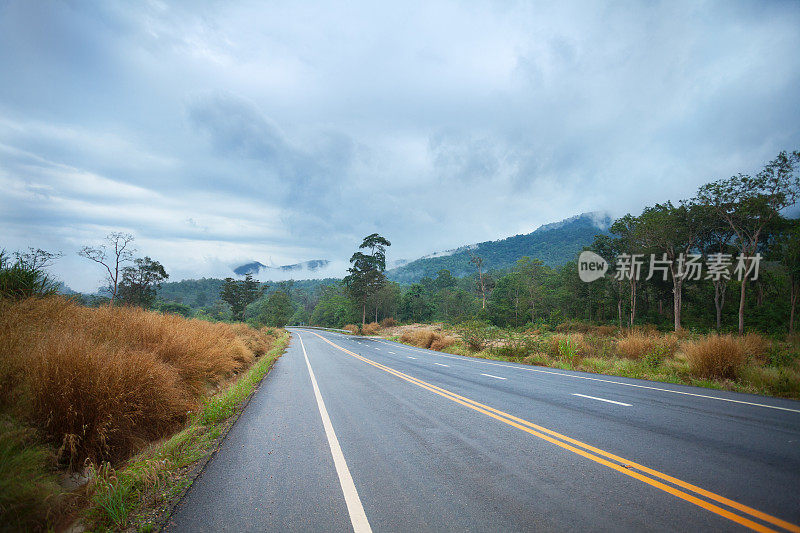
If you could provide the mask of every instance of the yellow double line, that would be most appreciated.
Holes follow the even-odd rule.
[[[406,374],[357,354],[340,346],[312,331],[312,333],[327,343],[351,356],[427,390],[521,430],[621,473],[636,479],[756,531],[773,532],[777,530],[751,520],[748,516],[795,533],[800,533],[800,526],[791,523],[719,495],[653,469],[618,456],[554,431],[470,399]],[[696,494],[737,511],[741,514],[699,498]],[[668,485],[658,479],[673,484]]]

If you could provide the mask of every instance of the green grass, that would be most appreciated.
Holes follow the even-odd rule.
[[[138,531],[151,531],[159,528],[157,521],[159,512],[164,510],[172,500],[184,492],[193,482],[192,466],[209,456],[215,448],[218,440],[229,426],[233,417],[241,412],[243,405],[270,369],[275,360],[284,352],[290,337],[286,332],[268,353],[261,357],[235,382],[222,391],[207,399],[199,410],[191,416],[187,427],[162,442],[151,445],[116,471],[106,464],[95,470],[90,504],[85,513],[86,523],[96,530],[112,529],[119,530],[132,526]]]

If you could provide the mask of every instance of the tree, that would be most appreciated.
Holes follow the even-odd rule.
[[[133,246],[134,237],[129,233],[117,232],[112,232],[105,237],[106,243],[96,247],[86,246],[82,247],[77,254],[103,266],[107,270],[106,279],[111,293],[110,304],[113,304],[117,294],[122,265],[132,260],[135,249]]]
[[[708,230],[711,217],[708,210],[695,203],[685,202],[676,207],[668,200],[665,204],[657,204],[652,207],[646,207],[635,225],[636,238],[644,247],[663,255],[661,261],[666,260],[673,286],[673,314],[675,331],[681,330],[681,320],[683,285],[686,277],[692,273],[685,262],[691,251],[695,249],[703,236]]]
[[[147,308],[151,308],[155,301],[158,289],[163,281],[169,277],[164,268],[160,263],[147,257],[134,259],[134,266],[124,267],[121,272],[121,278],[118,289],[118,299],[125,304]]]
[[[719,216],[728,223],[736,236],[735,243],[744,263],[744,272],[749,272],[764,231],[770,222],[780,216],[780,211],[795,204],[800,194],[800,178],[795,172],[800,159],[800,150],[789,154],[784,151],[771,161],[755,176],[740,174],[702,186],[698,193],[698,200],[713,207]],[[744,334],[744,315],[747,280],[747,275],[743,275],[741,283],[739,309],[739,333]]]
[[[232,278],[226,278],[220,292],[220,298],[230,305],[233,320],[240,321],[244,321],[244,314],[248,305],[256,301],[262,296],[268,286],[262,286],[260,282],[254,280],[251,274],[247,274],[244,280],[235,280]]]
[[[629,214],[627,214],[616,221],[610,228],[611,232],[619,236],[615,243],[615,247],[619,250],[624,252],[617,256],[617,268],[627,275],[629,285],[630,301],[629,327],[633,327],[636,315],[637,293],[639,273],[639,267],[636,266],[638,260],[643,254],[638,232],[639,219]],[[630,264],[626,266],[621,263],[623,254],[626,254]]]
[[[791,223],[790,228],[782,234],[776,246],[783,267],[787,275],[789,285],[790,307],[790,313],[788,330],[790,335],[794,333],[794,322],[796,311],[797,300],[800,295],[800,220],[796,220]]]
[[[480,292],[482,301],[482,309],[486,309],[486,286],[482,269],[483,263],[483,259],[479,256],[475,255],[471,250],[469,250],[470,258],[470,263],[474,264],[477,270],[478,278],[478,288]]]
[[[385,268],[385,249],[392,244],[386,239],[375,232],[363,239],[359,249],[370,249],[370,255],[357,251],[350,258],[351,267],[347,270],[350,274],[343,279],[350,295],[361,308],[362,312],[362,325],[365,324],[367,301],[384,286],[386,279],[384,274]]]
[[[269,326],[278,327],[284,327],[288,322],[294,311],[291,299],[288,293],[283,291],[275,291],[268,298],[264,312],[260,318],[261,322]]]
[[[710,278],[714,288],[714,298],[716,317],[716,330],[720,332],[722,321],[722,311],[724,307],[726,294],[730,281],[730,267],[722,260],[733,252],[731,241],[735,233],[724,220],[718,218],[709,220],[707,230],[701,237],[698,245],[706,263],[713,260],[719,265],[715,267],[715,272]]]

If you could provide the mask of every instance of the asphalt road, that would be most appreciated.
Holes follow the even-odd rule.
[[[725,530],[800,531],[800,402],[645,381],[453,356],[375,339],[361,339],[328,332],[294,329],[291,344],[170,520],[168,531],[579,531],[716,531]]]

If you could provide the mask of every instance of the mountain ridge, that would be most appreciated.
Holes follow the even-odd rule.
[[[389,279],[401,283],[414,283],[425,277],[435,277],[438,270],[449,269],[452,275],[459,277],[473,273],[476,268],[469,262],[473,253],[483,259],[483,265],[485,270],[508,268],[517,260],[524,256],[540,259],[549,266],[556,267],[574,259],[580,251],[594,240],[595,235],[606,234],[613,220],[608,213],[598,212],[590,212],[572,216],[563,220],[543,225],[529,233],[516,235],[491,241],[480,242],[426,255],[386,272]]]

